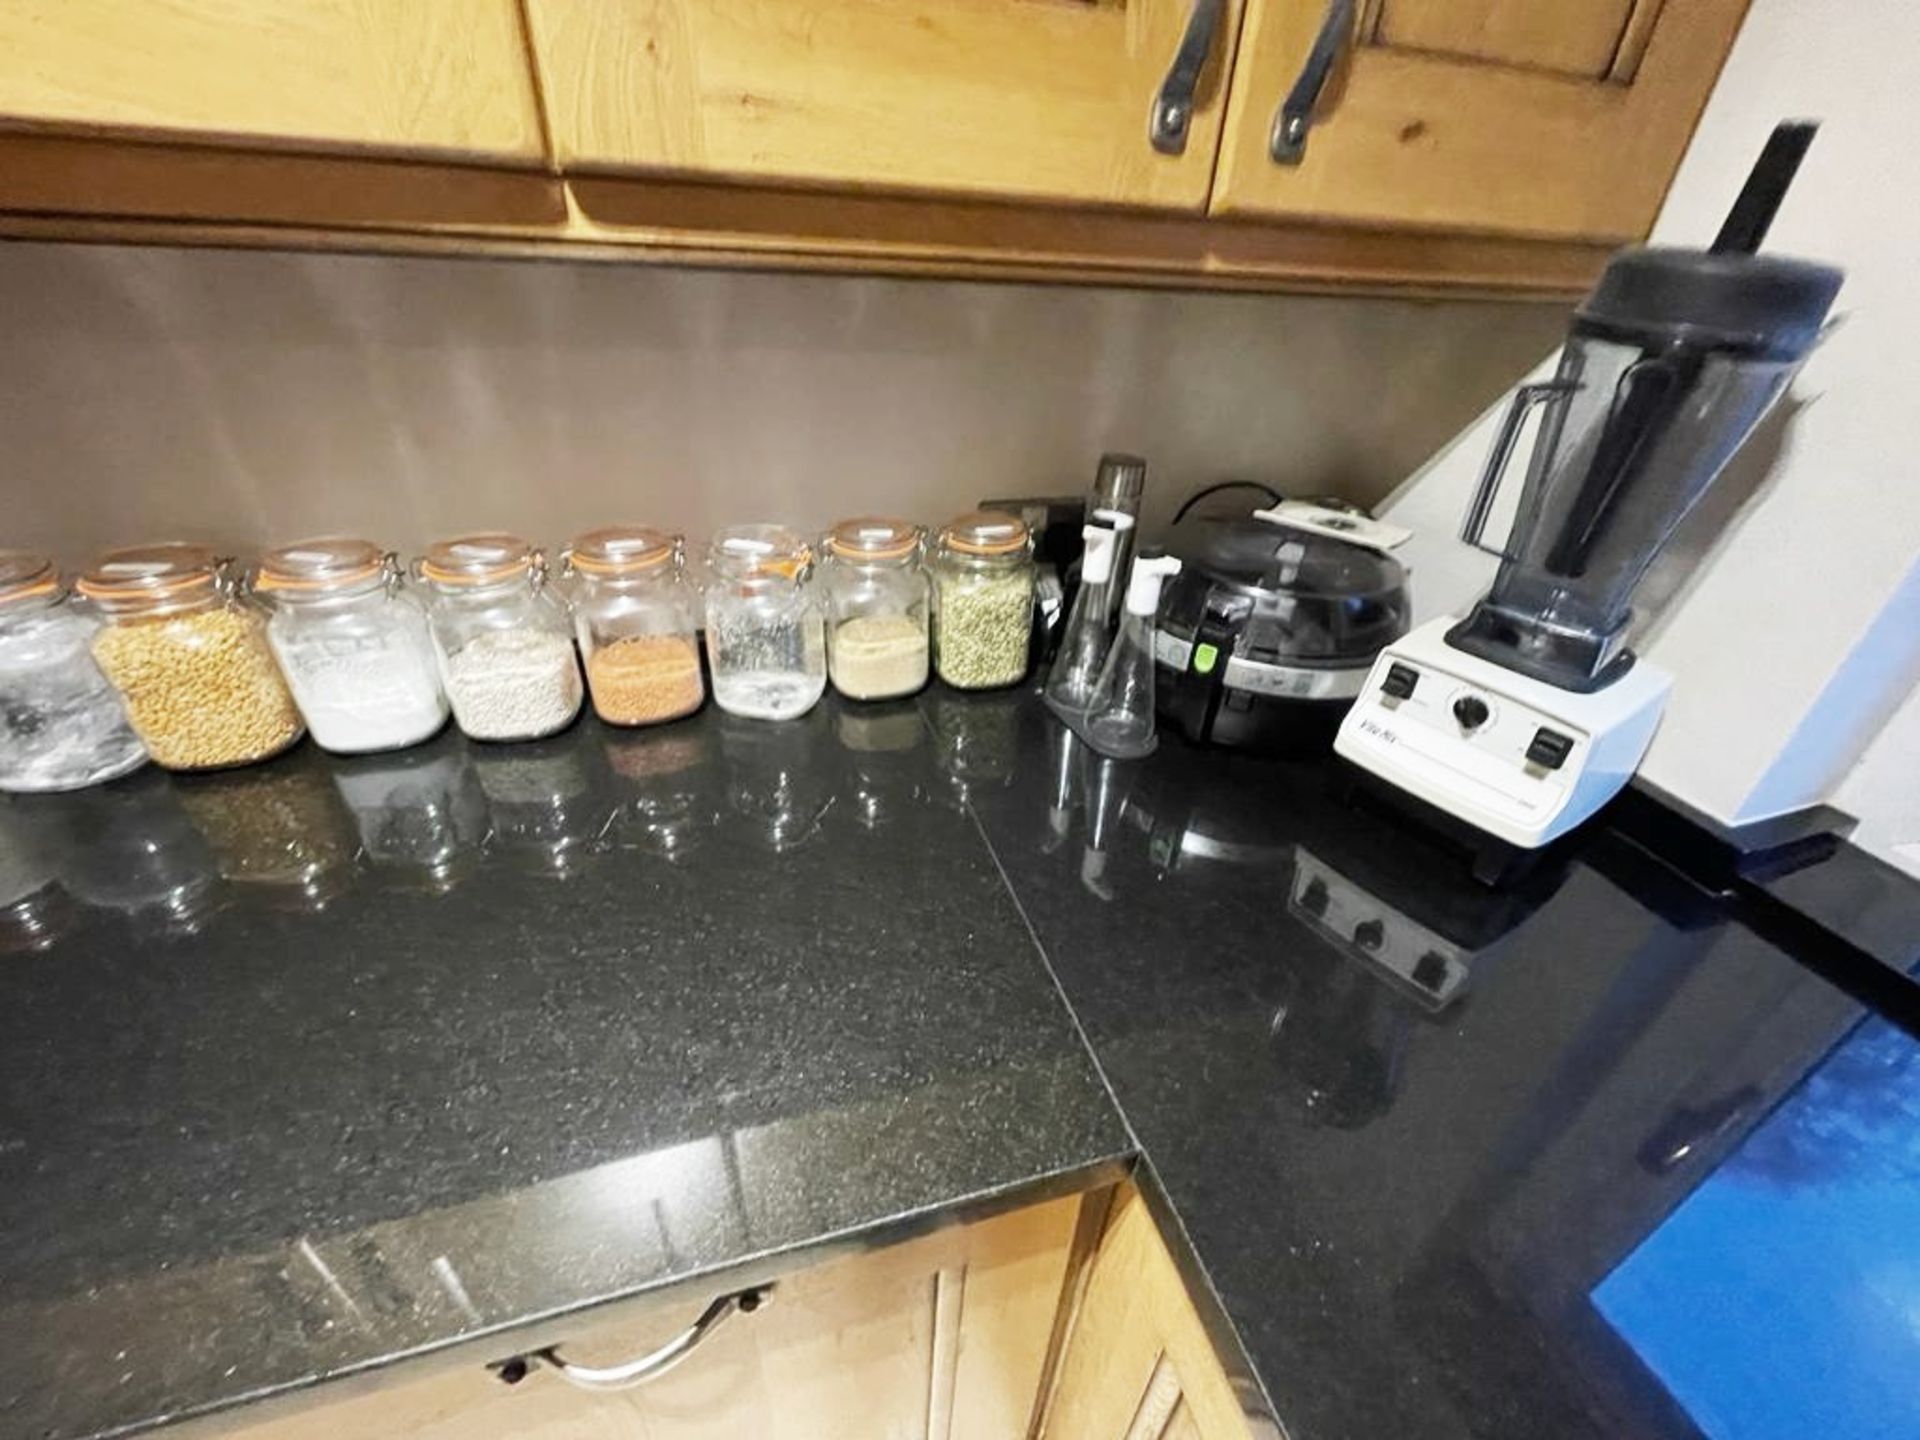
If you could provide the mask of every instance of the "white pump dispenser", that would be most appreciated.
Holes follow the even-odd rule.
[[[1085,713],[1094,695],[1109,648],[1113,570],[1122,539],[1135,523],[1133,517],[1117,510],[1097,509],[1083,531],[1085,546],[1081,563],[1081,580],[1042,696],[1050,709],[1070,721]]]
[[[1156,746],[1153,640],[1154,623],[1164,582],[1179,572],[1182,562],[1171,556],[1137,557],[1132,565],[1120,631],[1108,655],[1089,711],[1084,735],[1097,752],[1122,760],[1149,754]]]
[[[1127,613],[1151,618],[1156,615],[1164,581],[1179,573],[1182,563],[1172,556],[1142,557],[1135,561],[1130,574],[1126,602]]]

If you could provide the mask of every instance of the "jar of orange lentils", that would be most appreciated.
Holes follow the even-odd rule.
[[[698,600],[684,573],[683,538],[643,527],[612,527],[577,536],[563,555],[563,573],[571,578],[576,633],[595,712],[610,725],[635,726],[664,723],[698,711],[706,696],[697,638]]]

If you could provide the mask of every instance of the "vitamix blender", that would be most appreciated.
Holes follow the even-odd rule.
[[[1462,536],[1478,547],[1501,477],[1530,410],[1541,411],[1531,463],[1495,582],[1465,618],[1439,618],[1383,650],[1338,735],[1337,752],[1430,804],[1520,848],[1542,846],[1588,817],[1629,780],[1652,739],[1672,679],[1629,649],[1632,592],[1663,545],[1782,392],[1818,336],[1843,275],[1828,265],[1754,254],[1812,135],[1812,124],[1777,128],[1711,249],[1634,248],[1616,255],[1574,319],[1555,377],[1516,393],[1469,507]]]

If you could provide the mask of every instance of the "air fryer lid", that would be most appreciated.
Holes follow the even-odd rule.
[[[1380,648],[1406,632],[1408,610],[1405,569],[1385,551],[1252,516],[1241,518],[1197,517],[1178,523],[1169,534],[1169,547],[1184,563],[1160,616],[1159,627],[1173,644],[1195,640],[1205,628],[1231,627],[1235,663],[1346,669],[1368,666]],[[1313,521],[1324,526],[1337,521],[1320,512]]]
[[[1190,517],[1173,526],[1166,541],[1169,552],[1181,559],[1186,570],[1254,597],[1286,595],[1301,599],[1342,600],[1389,596],[1405,589],[1405,570],[1395,558],[1374,549],[1250,517]]]

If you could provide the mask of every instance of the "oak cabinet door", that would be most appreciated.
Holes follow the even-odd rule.
[[[1140,1194],[1129,1185],[1121,1191],[1092,1260],[1059,1363],[1040,1434],[1044,1440],[1252,1440],[1243,1409]]]
[[[528,18],[557,157],[564,170],[634,172],[795,187],[828,186],[1200,211],[1206,205],[1241,0],[527,0]],[[1171,154],[1149,142],[1149,115],[1196,15],[1212,21],[1207,63],[1200,71],[1183,149]]]
[[[454,158],[528,167],[545,161],[540,121],[516,0],[45,0],[0,5],[0,128],[67,135],[114,135],[237,146]]]
[[[1648,230],[1747,6],[1743,0],[1249,0],[1211,209],[1221,215],[1279,217],[1611,242],[1638,239]],[[1344,13],[1348,28],[1291,163],[1273,158],[1275,121],[1329,18]]]

